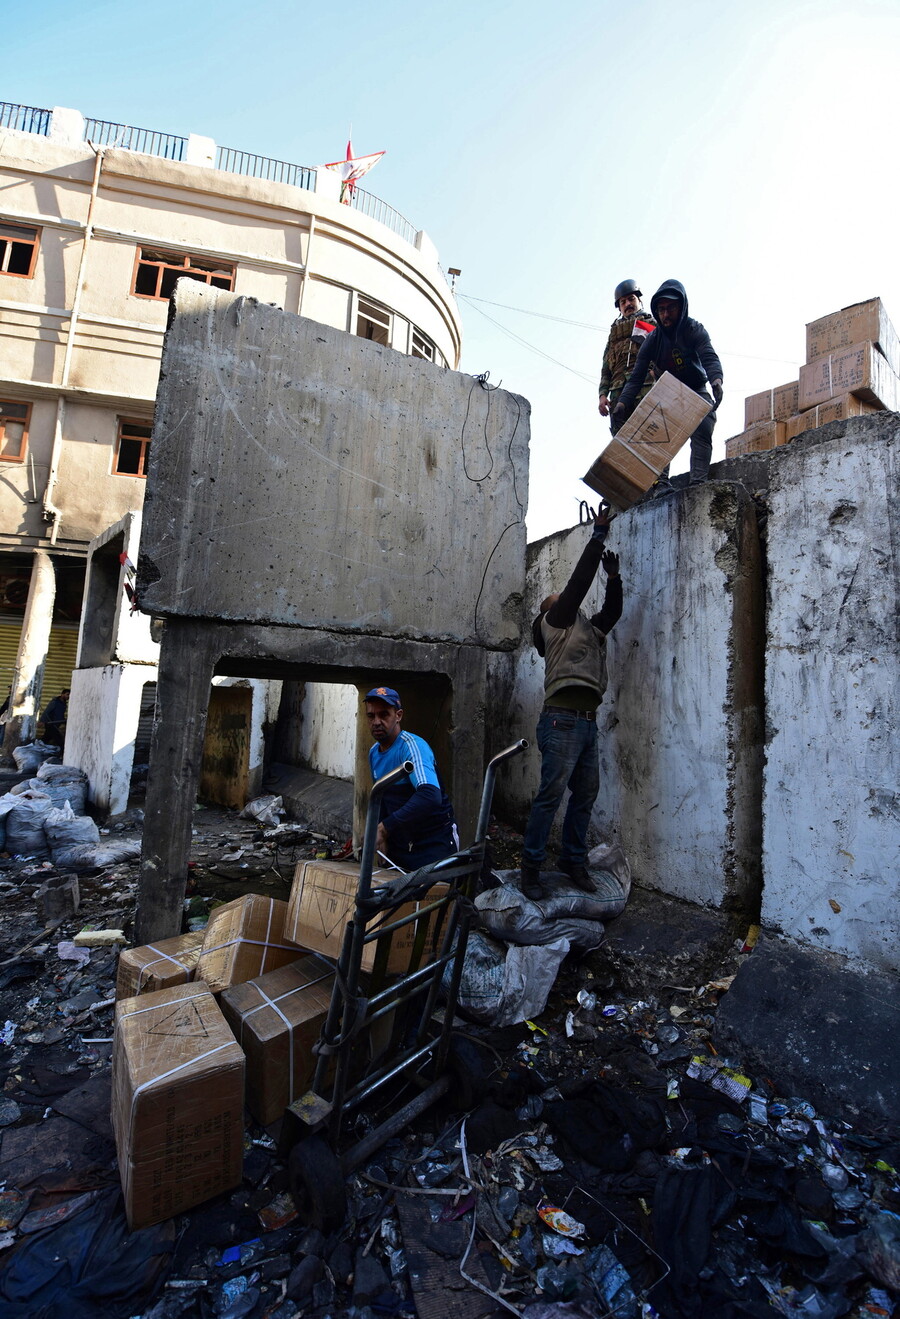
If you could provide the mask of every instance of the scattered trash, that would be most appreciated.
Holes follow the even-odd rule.
[[[252,819],[263,825],[270,827],[278,826],[280,822],[280,816],[284,813],[282,796],[267,795],[250,800],[240,813],[241,818]]]

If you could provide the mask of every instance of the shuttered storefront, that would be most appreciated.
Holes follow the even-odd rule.
[[[47,660],[45,665],[40,703],[41,711],[49,700],[71,685],[71,674],[75,666],[77,649],[78,629],[77,624],[67,625],[52,626]],[[21,622],[0,620],[0,705],[5,699],[14,673],[21,634]]]

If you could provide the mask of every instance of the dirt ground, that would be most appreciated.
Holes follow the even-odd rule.
[[[65,945],[84,928],[131,930],[139,865],[131,861],[79,876],[79,911],[49,930],[37,916],[36,892],[51,866],[0,859],[0,1129],[0,1316],[220,1316],[317,1316],[483,1316],[499,1314],[663,1316],[896,1315],[900,1290],[900,1149],[882,1132],[857,1129],[778,1089],[777,1078],[741,1075],[740,1060],[719,1058],[711,1042],[717,1005],[749,949],[740,935],[716,952],[715,965],[683,959],[674,983],[671,964],[636,966],[617,951],[614,921],[601,950],[565,963],[540,1019],[501,1030],[460,1022],[478,1073],[474,1109],[457,1112],[458,1091],[379,1151],[347,1184],[347,1216],[326,1234],[297,1218],[273,1134],[247,1120],[243,1184],[168,1224],[129,1235],[124,1221],[108,1110],[116,947],[91,949],[76,962]],[[302,835],[268,842],[259,827],[232,812],[197,808],[184,921],[200,926],[213,903],[251,891],[286,899],[296,861],[344,843]],[[491,844],[496,867],[516,865],[521,839],[511,830],[494,827]],[[140,816],[132,812],[108,837],[138,839]],[[362,1114],[348,1136],[356,1139],[386,1114],[380,1109]]]

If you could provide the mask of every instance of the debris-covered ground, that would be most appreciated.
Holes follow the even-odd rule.
[[[540,1020],[500,1030],[462,1025],[481,1058],[481,1099],[466,1113],[436,1107],[348,1181],[348,1217],[328,1236],[296,1218],[287,1173],[271,1133],[247,1123],[243,1186],[169,1223],[129,1235],[123,1219],[109,1115],[110,1058],[117,945],[77,947],[72,938],[86,929],[131,931],[138,866],[134,860],[79,875],[80,907],[48,923],[43,898],[52,864],[0,860],[0,1060],[4,1088],[0,1106],[0,1316],[87,1316],[358,1316],[616,1315],[877,1317],[896,1313],[900,1291],[900,1150],[887,1133],[855,1128],[778,1089],[777,1078],[742,1075],[739,1061],[717,1056],[711,1038],[717,1004],[749,949],[739,939],[713,974],[695,983],[685,965],[678,984],[666,983],[651,965],[640,992],[617,959],[614,923],[606,947],[575,964],[566,961]],[[212,902],[252,891],[284,898],[297,860],[341,847],[298,826],[272,829],[222,811],[197,809],[186,924],[203,925]],[[519,839],[499,830],[493,840],[498,864],[515,863]],[[139,811],[113,827],[110,837],[126,841],[139,838]],[[384,1115],[374,1110],[349,1133],[356,1138]]]

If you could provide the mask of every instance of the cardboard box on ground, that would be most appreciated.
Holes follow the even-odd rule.
[[[786,422],[770,420],[757,423],[748,427],[745,431],[731,438],[726,441],[726,459],[744,454],[770,450],[786,442]]]
[[[285,937],[286,902],[256,894],[249,894],[213,909],[206,929],[194,979],[204,982],[214,994],[237,983],[242,983],[296,960],[306,949]]]
[[[331,966],[317,955],[311,955],[244,984],[235,985],[221,994],[220,1007],[247,1059],[246,1104],[253,1116],[264,1126],[281,1118],[287,1106],[307,1091],[312,1080],[316,1062],[312,1049],[319,1038],[328,1010],[335,978]]]
[[[745,430],[749,430],[756,424],[774,421],[784,422],[799,410],[799,382],[795,381],[749,396],[745,400]]]
[[[667,372],[653,386],[583,478],[586,484],[619,509],[627,509],[642,497],[681,448],[710,410],[711,404]]]
[[[285,929],[288,939],[300,942],[307,948],[333,958],[340,956],[346,925],[353,915],[360,868],[354,863],[309,860],[298,862],[289,901]],[[386,969],[388,974],[404,974],[408,972],[420,922],[412,922],[392,934]],[[387,919],[391,922],[419,910],[447,892],[446,884],[435,884],[425,899],[404,904]],[[437,955],[441,934],[435,913],[431,917],[420,963],[423,967]],[[379,941],[365,945],[362,957],[362,970],[369,971],[374,968]],[[373,888],[389,884],[395,871],[374,871],[372,878]],[[383,918],[378,916],[368,923],[370,929]]]
[[[208,987],[197,983],[176,986],[117,1003],[113,1054],[112,1113],[121,1182],[129,1226],[135,1229],[165,1220],[241,1183],[243,1146],[244,1056]]]
[[[852,394],[846,394],[791,418],[786,423],[786,440],[790,441],[800,434],[827,424],[833,421],[883,410],[873,404]]]
[[[203,931],[181,935],[149,945],[124,950],[120,953],[117,970],[116,999],[119,1000],[189,982],[193,979],[204,938]]]
[[[900,382],[888,362],[872,342],[861,342],[834,351],[801,367],[799,400],[801,413],[849,392],[878,407],[893,411],[897,410],[900,399]]]

